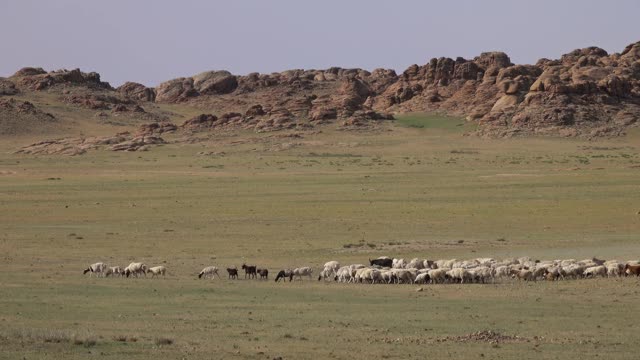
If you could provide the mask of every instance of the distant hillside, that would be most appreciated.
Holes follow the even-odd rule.
[[[506,54],[501,52],[486,52],[471,60],[460,58],[434,58],[424,65],[413,65],[399,75],[392,70],[377,69],[370,72],[362,69],[291,70],[278,73],[237,76],[225,71],[208,71],[191,77],[168,80],[154,89],[135,83],[127,83],[115,89],[101,79],[98,73],[84,73],[79,70],[47,72],[39,68],[23,68],[9,78],[0,79],[0,132],[5,135],[25,133],[46,133],[46,129],[54,128],[57,120],[65,121],[65,110],[83,109],[82,115],[102,124],[136,125],[169,121],[188,131],[214,131],[218,129],[246,129],[258,131],[274,131],[284,129],[306,129],[333,122],[346,129],[368,128],[380,121],[392,119],[394,114],[420,111],[462,116],[478,124],[477,135],[496,137],[538,134],[560,136],[615,136],[624,134],[626,127],[637,125],[640,114],[640,41],[626,47],[621,53],[609,54],[604,50],[596,47],[574,50],[557,60],[541,59],[534,65],[514,65]],[[46,94],[45,109],[31,103],[24,105],[31,97],[42,98],[37,94]],[[172,106],[181,109],[182,118],[169,110]],[[46,107],[55,105],[56,112],[52,116]]]

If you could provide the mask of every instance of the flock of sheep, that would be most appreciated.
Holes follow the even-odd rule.
[[[500,260],[489,258],[478,258],[470,260],[429,260],[416,258],[409,261],[386,257],[369,260],[369,265],[355,264],[343,266],[337,261],[326,262],[317,279],[348,283],[424,284],[463,283],[492,283],[502,279],[511,278],[527,281],[547,280],[552,281],[558,280],[601,277],[640,276],[640,261],[601,260],[596,258],[582,260],[568,259],[544,261],[534,260],[528,257]],[[152,277],[165,275],[167,270],[165,266],[147,267],[143,262],[132,263],[124,269],[118,266],[110,267],[100,262],[90,265],[85,271],[100,277],[116,276],[137,277],[151,273]],[[274,281],[306,277],[312,278],[313,270],[310,266],[280,270]],[[243,264],[242,269],[245,273],[245,279],[252,278],[268,279],[268,270]],[[218,266],[207,266],[198,274],[198,278],[220,278]],[[236,267],[226,269],[229,279],[238,279],[238,267]]]
[[[528,257],[515,259],[497,260],[490,258],[478,258],[470,260],[429,260],[416,258],[409,261],[402,259],[392,259],[388,257],[382,257],[368,261],[370,265],[356,264],[341,266],[335,261],[327,262],[318,279],[331,279],[338,282],[351,283],[392,283],[423,284],[430,283],[434,284],[451,283],[491,283],[507,278],[513,278],[525,281],[574,279],[594,277],[615,277],[633,275],[640,276],[640,265],[638,261],[623,262],[616,260],[600,260],[596,258],[581,260],[570,259],[546,261],[534,260]]]
[[[145,274],[151,273],[153,277],[162,275],[165,276],[167,271],[165,266],[161,266],[149,267],[143,263],[140,262],[136,263],[132,263],[124,269],[119,266],[109,267],[104,263],[98,262],[91,265],[83,271],[83,274],[90,273],[90,277],[95,274],[97,277],[120,276],[124,276],[128,277],[132,276],[137,277],[141,275],[147,276]]]

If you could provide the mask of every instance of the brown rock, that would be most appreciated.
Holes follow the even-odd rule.
[[[193,77],[193,86],[199,94],[226,94],[235,90],[238,86],[238,82],[236,77],[227,71],[209,71],[198,74]]]
[[[117,88],[116,91],[129,98],[134,100],[141,101],[147,101],[151,102],[155,101],[156,95],[154,88],[149,88],[141,84],[132,82],[126,82],[126,83]]]
[[[10,81],[3,78],[0,78],[0,96],[5,95],[14,95],[18,93],[19,92],[16,88],[14,83]]]
[[[197,96],[198,92],[194,87],[194,83],[192,78],[178,78],[160,84],[156,89],[156,101],[161,102],[174,103],[184,101],[191,97]]]
[[[257,105],[252,105],[245,113],[246,116],[261,116],[265,115],[265,112],[262,106],[263,105],[255,104]]]

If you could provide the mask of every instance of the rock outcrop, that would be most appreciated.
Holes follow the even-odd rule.
[[[85,153],[89,150],[105,147],[109,150],[114,151],[147,151],[150,146],[163,144],[167,143],[161,137],[149,135],[133,135],[127,132],[117,134],[113,136],[101,137],[75,138],[67,138],[47,140],[31,144],[20,149],[15,152],[19,154],[42,155],[65,155],[72,156],[81,155]]]
[[[535,134],[569,136],[602,136],[623,134],[625,128],[637,122],[640,115],[640,42],[628,46],[622,53],[609,55],[605,50],[595,47],[575,50],[556,60],[541,59],[534,65],[513,65],[506,54],[497,52],[484,53],[472,60],[443,58],[433,59],[424,66],[412,66],[403,73],[400,80],[387,88],[381,96],[374,99],[372,108],[397,112],[420,111],[438,111],[467,117],[468,121],[478,121],[480,126],[477,134],[488,136],[506,136]]]
[[[640,116],[640,42],[628,46],[620,53],[608,54],[605,50],[595,47],[574,50],[555,60],[542,59],[531,65],[514,65],[507,54],[495,51],[482,53],[473,59],[436,57],[423,65],[411,65],[401,75],[390,69],[363,70],[333,67],[325,70],[307,70],[297,69],[268,74],[234,75],[226,71],[208,71],[193,76],[168,80],[154,89],[130,81],[115,89],[101,80],[98,73],[84,73],[77,69],[47,72],[40,68],[23,68],[7,79],[0,78],[0,96],[4,97],[42,90],[58,94],[65,103],[99,112],[100,118],[119,117],[126,120],[166,121],[172,117],[171,111],[152,103],[174,104],[195,109],[202,114],[186,121],[176,131],[200,132],[227,129],[249,129],[261,132],[295,128],[303,129],[331,123],[350,129],[365,129],[392,118],[391,114],[411,112],[436,112],[465,117],[470,121],[478,123],[477,135],[493,137],[521,135],[610,136],[624,134],[626,127],[637,126]],[[153,133],[158,129],[147,129],[145,133]]]
[[[116,89],[116,91],[127,98],[138,101],[153,102],[156,98],[156,94],[155,89],[147,87],[141,84],[133,82],[127,82]]]
[[[65,86],[80,85],[95,89],[113,90],[108,82],[101,82],[99,73],[93,72],[85,73],[80,71],[79,69],[69,70],[64,69],[50,72],[46,72],[41,68],[23,68],[15,73],[12,78],[16,80],[19,85],[26,87],[31,90],[43,90],[57,86]]]
[[[43,111],[30,102],[18,100],[11,98],[5,99],[0,97],[0,135],[44,134],[57,129],[59,123],[55,116],[49,113]]]

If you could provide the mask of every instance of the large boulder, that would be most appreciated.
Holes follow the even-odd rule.
[[[238,78],[227,71],[209,71],[198,74],[193,77],[193,85],[196,91],[197,91],[201,94],[225,94],[233,92],[238,86]]]
[[[197,96],[198,93],[194,86],[194,82],[192,78],[177,78],[161,83],[156,89],[156,101],[161,102],[174,103],[186,100],[191,97]]]
[[[140,101],[147,101],[151,102],[155,101],[156,95],[154,88],[149,88],[141,84],[133,82],[127,82],[116,89],[116,91],[128,98]]]
[[[14,95],[18,93],[19,92],[14,83],[8,80],[1,78],[0,79],[0,96],[5,95]]]

